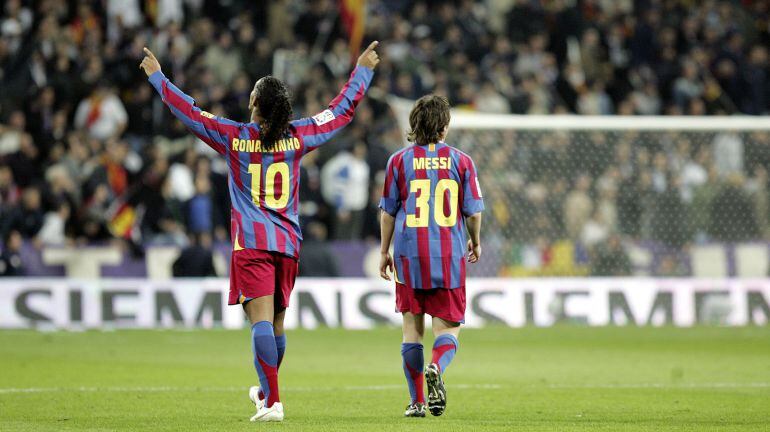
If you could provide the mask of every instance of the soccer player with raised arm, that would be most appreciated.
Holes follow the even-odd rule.
[[[416,144],[394,153],[387,163],[386,178],[381,200],[381,248],[380,275],[387,280],[391,280],[389,272],[394,274],[396,289],[396,307],[403,317],[403,342],[401,346],[403,368],[411,398],[405,412],[406,417],[424,417],[426,412],[423,379],[427,380],[428,396],[428,409],[434,417],[443,414],[446,406],[446,393],[442,377],[457,351],[460,326],[463,322],[466,304],[465,287],[465,261],[476,263],[481,255],[480,234],[481,216],[484,206],[474,163],[468,155],[445,143],[450,117],[449,104],[445,97],[430,95],[418,99],[409,116],[410,130],[408,140]],[[424,371],[423,346],[424,314],[432,316],[432,327],[435,338],[431,362]],[[392,258],[389,251],[392,240],[394,245]]]
[[[231,234],[233,249],[230,268],[230,286],[229,305],[241,304],[251,324],[251,344],[259,385],[251,388],[248,394],[258,410],[251,421],[282,421],[285,413],[279,397],[278,372],[286,347],[283,322],[297,273],[299,249],[302,238],[298,216],[298,199],[301,158],[329,140],[352,120],[355,109],[369,87],[378,59],[375,40],[361,55],[347,83],[325,110],[312,117],[291,121],[292,111],[286,86],[273,76],[262,77],[256,83],[249,99],[250,119],[244,123],[217,117],[198,108],[192,98],[181,91],[163,75],[159,62],[147,48],[140,66],[173,114],[184,123],[189,130],[225,158],[229,168],[228,183],[231,201]]]

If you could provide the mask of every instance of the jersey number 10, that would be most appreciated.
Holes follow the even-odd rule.
[[[287,206],[289,199],[289,167],[287,163],[283,162],[276,162],[269,165],[265,173],[264,202],[266,206],[275,209],[282,209]],[[262,174],[262,164],[249,164],[248,169],[252,179],[251,188],[252,200],[257,207],[260,207],[260,194]],[[275,192],[276,177],[279,173],[281,175],[280,188],[280,196],[276,199]]]
[[[435,190],[433,194],[434,198],[433,216],[437,225],[441,227],[452,227],[457,223],[458,193],[459,187],[457,181],[450,179],[441,179],[436,183]],[[429,206],[432,186],[430,179],[416,179],[410,181],[410,193],[416,194],[415,203],[417,212],[414,214],[407,214],[406,223],[407,227],[428,227],[429,223],[430,211]],[[445,202],[447,194],[449,201],[449,215],[445,214]]]

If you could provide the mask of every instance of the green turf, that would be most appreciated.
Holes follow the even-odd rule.
[[[78,333],[0,332],[0,431],[135,430],[158,431],[326,430],[347,431],[601,430],[606,431],[633,430],[770,430],[770,328],[603,328],[557,327],[547,328],[465,330],[461,335],[459,352],[446,376],[449,401],[447,412],[441,418],[407,419],[400,417],[408,399],[399,356],[400,331],[391,328],[371,331],[318,330],[289,332],[287,356],[281,370],[282,397],[288,419],[282,424],[252,424],[247,420],[254,411],[247,398],[247,387],[254,382],[247,331],[130,331]],[[425,356],[431,353],[428,339]]]

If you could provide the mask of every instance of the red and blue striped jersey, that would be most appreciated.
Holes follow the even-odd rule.
[[[474,163],[468,155],[440,141],[436,144],[410,146],[393,154],[387,163],[385,183],[379,207],[395,218],[394,245],[394,261],[396,272],[396,281],[414,289],[457,288],[465,286],[465,258],[467,239],[465,228],[465,217],[481,212],[484,206]]]
[[[260,126],[256,123],[241,123],[215,116],[198,108],[194,100],[174,85],[159,71],[152,74],[149,80],[171,111],[196,136],[226,158],[229,169],[228,183],[231,200],[231,235],[234,250],[253,249],[277,252],[298,258],[302,237],[298,213],[298,200],[301,158],[330,139],[352,120],[355,109],[367,90],[373,77],[373,70],[359,65],[353,71],[348,81],[337,97],[332,100],[327,109],[315,116],[292,121],[286,137],[274,143],[263,143],[260,139]]]

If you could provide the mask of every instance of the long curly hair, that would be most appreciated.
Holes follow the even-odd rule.
[[[450,105],[445,97],[431,94],[424,96],[417,100],[409,115],[409,119],[410,129],[407,134],[407,139],[411,142],[422,145],[436,143],[440,140],[445,128],[448,126],[450,119]]]
[[[263,120],[260,123],[262,141],[266,143],[273,143],[285,136],[289,126],[289,122],[293,113],[290,101],[289,93],[284,83],[278,79],[272,76],[266,76],[258,80],[255,86],[255,94],[256,92],[255,104],[259,113]]]

